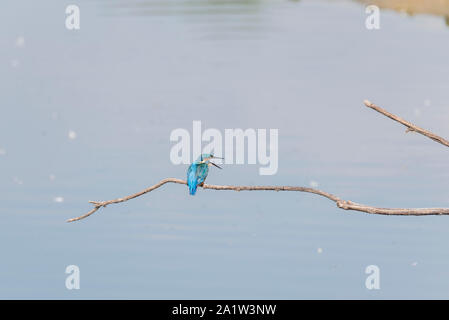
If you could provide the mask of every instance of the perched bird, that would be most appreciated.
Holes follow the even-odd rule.
[[[209,160],[214,159],[224,159],[222,158],[216,157],[212,154],[201,154],[195,162],[190,165],[187,171],[187,183],[189,190],[190,195],[195,195],[198,186],[203,186],[209,170],[209,166],[212,165],[222,170],[222,168]]]

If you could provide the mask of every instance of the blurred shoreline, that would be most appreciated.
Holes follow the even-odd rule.
[[[449,0],[384,0],[357,0],[355,1],[360,2],[366,5],[375,5],[382,9],[388,9],[396,11],[401,13],[405,13],[409,15],[426,14],[440,16],[444,17],[447,25],[449,26]]]

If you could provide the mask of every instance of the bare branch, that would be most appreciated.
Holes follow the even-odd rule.
[[[407,127],[406,133],[407,132],[413,131],[421,134],[435,141],[448,147],[449,147],[449,141],[431,132],[417,126],[397,116],[374,104],[367,100],[365,100],[364,103],[366,106],[392,119],[393,120],[398,122]]]
[[[337,207],[341,209],[363,212],[371,214],[388,215],[416,216],[433,215],[449,215],[449,208],[381,208],[360,204],[347,200],[343,200],[332,194],[316,189],[304,187],[286,186],[237,186],[215,185],[208,185],[204,184],[202,189],[242,191],[293,191],[311,193],[324,197],[336,203]],[[91,211],[81,216],[67,220],[67,222],[77,221],[85,218],[93,214],[101,208],[111,204],[123,202],[136,198],[154,190],[168,183],[187,184],[185,180],[173,178],[167,178],[152,186],[132,195],[107,201],[88,201],[95,206]],[[415,131],[437,142],[449,147],[449,141],[415,125],[375,105],[367,100],[364,101],[366,106],[377,111],[382,114],[402,124],[408,128],[406,132]]]
[[[202,189],[242,191],[293,191],[311,193],[322,196],[336,203],[337,207],[346,210],[353,210],[372,214],[391,215],[449,215],[449,208],[416,208],[412,209],[398,208],[379,208],[360,204],[349,201],[343,200],[332,194],[316,189],[304,187],[284,186],[238,186],[216,185],[209,185],[205,184]],[[167,183],[187,184],[186,181],[174,178],[167,178],[152,186],[135,194],[122,198],[105,201],[89,201],[96,207],[87,213],[81,216],[67,220],[67,222],[77,221],[85,218],[96,212],[97,210],[110,204],[118,203],[127,201],[152,191],[162,186]]]

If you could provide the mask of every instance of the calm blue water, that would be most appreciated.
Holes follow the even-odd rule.
[[[87,200],[105,200],[132,194],[167,177],[185,178],[186,165],[174,166],[169,159],[171,131],[179,127],[192,131],[192,120],[201,120],[204,128],[279,128],[279,170],[275,176],[259,176],[258,165],[225,165],[222,171],[212,169],[207,181],[214,184],[305,185],[316,182],[319,188],[357,202],[384,207],[449,207],[449,153],[447,148],[415,133],[405,134],[402,126],[363,106],[366,98],[401,116],[444,137],[449,137],[449,67],[447,58],[449,30],[442,17],[424,16],[407,17],[392,11],[381,11],[381,30],[369,32],[365,27],[366,12],[360,3],[348,1],[105,1],[76,0],[81,10],[81,30],[69,32],[65,27],[65,9],[69,1],[13,1],[3,2],[0,14],[0,81],[1,93],[0,142],[0,298],[180,298],[184,299],[245,298],[287,299],[310,298],[449,298],[449,217],[386,217],[343,211],[326,199],[307,194],[200,190],[194,198],[188,195],[186,186],[169,185],[132,201],[109,206],[85,220],[68,224],[64,220],[83,214],[92,208]],[[73,264],[80,267],[80,290],[65,289],[65,267]],[[380,290],[365,289],[365,267],[374,264],[380,267]]]

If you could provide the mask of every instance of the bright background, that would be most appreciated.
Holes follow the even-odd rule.
[[[181,127],[191,131],[192,120],[201,120],[204,128],[279,128],[279,170],[275,176],[259,176],[258,165],[225,165],[223,170],[210,169],[209,184],[263,185],[270,184],[307,186],[316,182],[319,188],[356,202],[385,207],[449,207],[449,149],[415,133],[404,134],[405,128],[362,105],[366,98],[401,116],[444,137],[449,137],[449,29],[442,16],[402,14],[391,10],[381,11],[381,30],[370,31],[365,28],[365,6],[355,1],[215,1],[195,0],[155,1],[95,0],[58,1],[4,0],[0,14],[0,252],[0,298],[109,298],[196,299],[235,298],[295,299],[304,298],[449,298],[449,217],[385,217],[341,210],[325,198],[302,193],[199,191],[195,197],[189,196],[185,186],[171,184],[132,201],[111,206],[78,223],[64,222],[91,209],[88,200],[105,200],[132,194],[167,177],[184,178],[187,165],[174,166],[169,160],[171,130]],[[81,8],[81,30],[72,32],[65,28],[65,7],[75,3]],[[81,272],[81,290],[65,289],[65,266],[77,264]],[[365,289],[365,267],[372,264],[379,266],[381,290]]]

